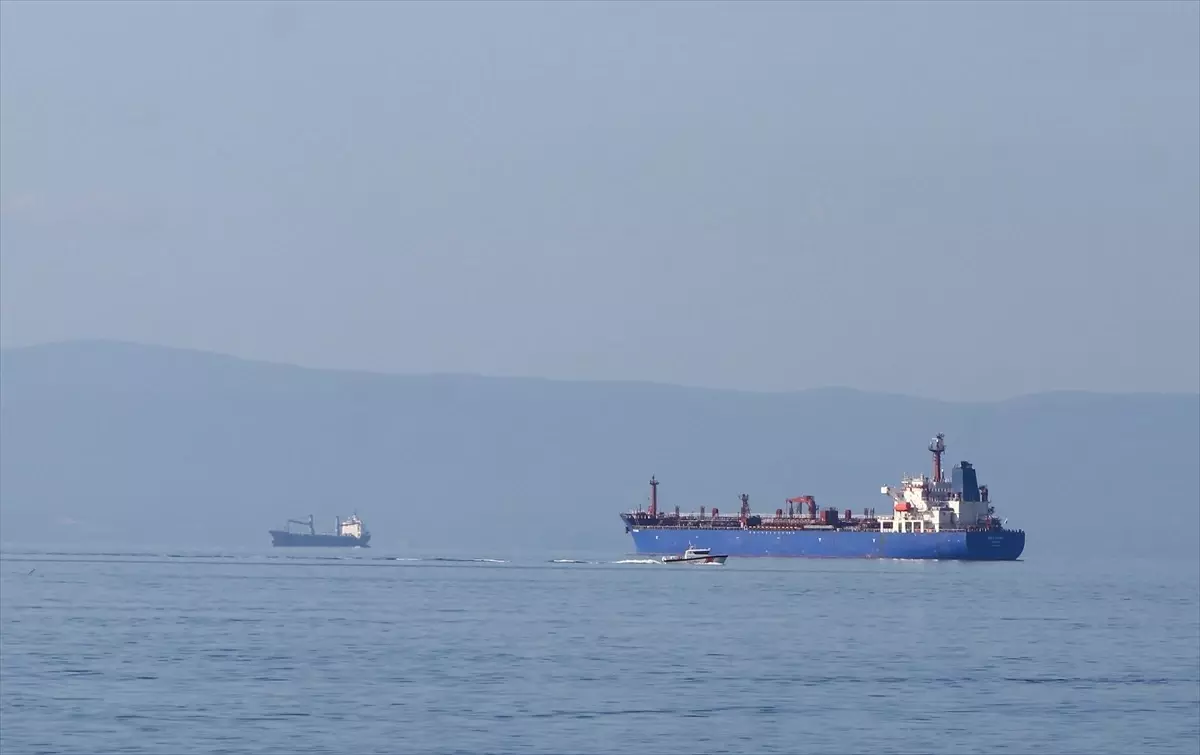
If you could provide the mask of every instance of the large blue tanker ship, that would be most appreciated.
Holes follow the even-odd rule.
[[[653,555],[684,552],[688,547],[710,548],[712,552],[737,556],[936,559],[949,560],[1016,560],[1024,552],[1025,532],[1006,528],[996,516],[986,486],[979,485],[972,463],[963,461],[953,467],[950,481],[943,478],[944,435],[938,434],[928,448],[933,455],[933,476],[903,477],[899,488],[883,487],[880,491],[892,499],[891,513],[876,515],[874,509],[865,509],[860,517],[832,506],[820,511],[812,495],[786,499],[787,509],[777,509],[773,517],[751,514],[748,495],[740,496],[741,508],[737,516],[720,516],[718,509],[689,514],[658,512],[656,479],[652,478],[649,510],[639,509],[621,514],[638,554]]]

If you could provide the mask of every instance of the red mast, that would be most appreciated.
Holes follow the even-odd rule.
[[[651,499],[649,513],[652,519],[657,517],[657,488],[658,482],[653,475],[650,482],[651,488]]]
[[[946,449],[943,433],[938,433],[928,447],[933,455],[933,478],[934,482],[942,482],[942,455]]]

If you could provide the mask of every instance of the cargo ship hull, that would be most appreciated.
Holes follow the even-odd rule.
[[[273,547],[368,547],[369,533],[358,537],[343,535],[298,533],[276,530],[269,530],[272,540]]]
[[[638,555],[658,555],[683,552],[690,547],[700,547],[731,556],[754,557],[867,558],[1002,561],[1011,561],[1020,558],[1025,544],[1025,533],[1019,530],[951,531],[916,533],[896,533],[875,531],[801,530],[794,531],[652,527],[628,527]]]

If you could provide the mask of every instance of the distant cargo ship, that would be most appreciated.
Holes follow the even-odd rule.
[[[953,468],[951,481],[942,477],[942,457],[946,449],[943,434],[938,434],[928,448],[933,455],[933,476],[902,477],[901,488],[883,487],[880,491],[892,499],[892,513],[876,516],[874,509],[867,509],[857,518],[849,508],[841,512],[835,507],[819,510],[812,495],[786,499],[787,510],[777,509],[773,518],[751,513],[747,494],[740,495],[741,509],[738,516],[721,516],[715,507],[707,516],[702,506],[698,514],[659,513],[657,502],[658,481],[652,477],[649,511],[638,510],[620,514],[639,554],[652,555],[678,553],[694,546],[733,556],[768,556],[974,560],[1017,560],[1025,545],[1025,531],[1006,528],[996,516],[985,486],[977,484],[976,472],[970,462],[962,461]]]
[[[336,528],[334,533],[316,533],[313,517],[311,513],[307,520],[288,520],[285,530],[269,530],[274,547],[367,547],[371,536],[356,513],[343,521],[339,516],[336,520]],[[293,532],[289,529],[291,524],[308,526],[308,532]]]

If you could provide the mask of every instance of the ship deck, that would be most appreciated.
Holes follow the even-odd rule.
[[[620,515],[629,528],[665,530],[733,530],[783,532],[807,531],[882,532],[893,534],[890,530],[882,530],[880,520],[867,518],[841,519],[831,524],[818,519],[793,517],[789,518],[761,518],[757,523],[743,525],[739,517],[662,517],[652,518],[643,512],[631,512]],[[992,531],[996,528],[980,527],[956,528],[944,527],[936,531],[945,532],[981,532]],[[930,529],[910,534],[922,534],[935,532]]]

